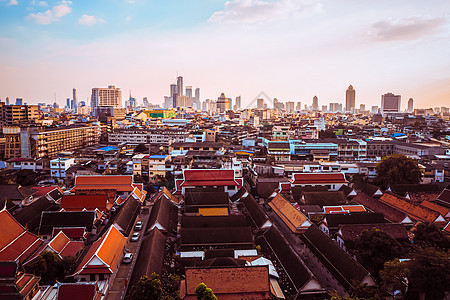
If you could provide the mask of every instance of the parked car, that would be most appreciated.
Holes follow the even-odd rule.
[[[133,255],[132,253],[126,253],[123,257],[123,263],[127,264],[131,263]]]
[[[134,232],[131,238],[132,243],[133,242],[137,242],[139,238],[139,233],[135,232],[135,234]]]
[[[142,221],[138,221],[135,226],[134,230],[139,231],[141,230],[143,225]]]

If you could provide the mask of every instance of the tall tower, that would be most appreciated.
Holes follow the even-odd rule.
[[[77,95],[77,91],[74,87],[73,89],[73,104],[74,102],[73,107],[74,105],[73,109],[75,110],[75,113],[78,107]]]
[[[235,102],[236,110],[239,110],[241,107],[241,96],[237,96]]]
[[[192,98],[192,86],[186,86],[186,96],[190,98]]]
[[[183,94],[183,78],[182,76],[178,76],[177,81],[177,92],[178,96],[182,96]]]
[[[408,101],[408,105],[407,112],[409,112],[410,113],[414,111],[414,107],[413,98],[410,98]]]
[[[355,105],[355,96],[356,92],[353,87],[354,86],[350,85],[347,90],[346,93],[346,97],[345,110],[349,112],[353,111],[351,110],[353,109],[354,111]]]
[[[318,111],[319,109],[318,98],[319,97],[315,96],[314,95],[312,105],[312,110],[314,111]]]

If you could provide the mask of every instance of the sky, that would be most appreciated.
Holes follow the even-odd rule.
[[[77,88],[79,100],[89,100],[92,88],[114,85],[123,91],[123,100],[128,99],[130,91],[140,104],[145,96],[151,103],[161,104],[178,75],[184,76],[184,84],[201,89],[201,99],[216,99],[223,91],[227,97],[242,96],[243,107],[250,106],[261,92],[281,101],[298,101],[311,106],[313,96],[318,95],[320,105],[345,101],[345,91],[351,83],[356,90],[356,107],[363,103],[368,107],[380,104],[381,95],[390,92],[401,95],[404,109],[409,98],[413,98],[417,107],[450,106],[450,0],[232,0],[163,0],[0,0],[0,100],[22,98],[29,104],[41,102],[53,103],[55,99],[62,106],[72,95],[72,89]]]

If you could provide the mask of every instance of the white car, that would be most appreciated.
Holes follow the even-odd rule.
[[[131,238],[132,243],[133,242],[137,242],[139,238],[139,234],[140,233],[137,232],[133,233],[133,234]]]
[[[134,230],[139,231],[141,230],[143,225],[142,221],[138,221],[135,226]]]
[[[123,257],[123,263],[127,264],[131,263],[133,255],[132,253],[126,253]]]

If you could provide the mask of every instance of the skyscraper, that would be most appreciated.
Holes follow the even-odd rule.
[[[77,91],[74,87],[73,90],[73,104],[74,102],[73,107],[74,105],[73,109],[76,111],[78,106],[77,95]]]
[[[201,102],[200,101],[200,88],[196,88],[195,91],[195,98],[197,103]]]
[[[237,109],[238,111],[241,107],[241,96],[237,96],[235,100],[236,111]]]
[[[264,99],[262,98],[258,98],[257,101],[257,108],[259,109],[263,109],[264,107]]]
[[[177,94],[177,85],[175,84],[171,84],[170,87],[170,97],[173,98],[174,98],[174,95]]]
[[[409,112],[410,113],[414,111],[414,107],[413,98],[410,98],[408,101],[408,105],[407,112]]]
[[[6,105],[10,105],[10,101],[9,97],[6,97]]]
[[[21,98],[16,98],[15,105],[23,105],[23,99]]]
[[[225,97],[224,93],[220,93],[222,94],[218,97],[216,104],[217,102],[217,108],[218,112],[224,112],[230,109],[229,104],[229,99]]]
[[[312,110],[314,111],[318,111],[319,109],[318,98],[319,97],[315,96],[314,95],[312,105]]]
[[[354,89],[352,85],[350,85],[347,90],[346,93],[346,97],[345,110],[349,112],[353,111],[351,110],[353,109],[354,111],[355,105],[355,95],[356,91]]]
[[[186,96],[190,98],[192,98],[192,86],[186,86]]]
[[[386,94],[381,96],[381,109],[383,113],[396,112],[400,112],[401,100],[401,96],[399,95],[395,95],[392,93],[388,93]]]
[[[71,103],[70,98],[67,98],[66,101],[66,105],[70,110],[71,106]]]
[[[92,106],[93,108],[98,107],[122,107],[122,94],[121,89],[111,85],[107,88],[93,88],[91,98]]]
[[[181,76],[180,75],[177,79],[177,92],[178,96],[182,96],[183,94],[183,77]]]

